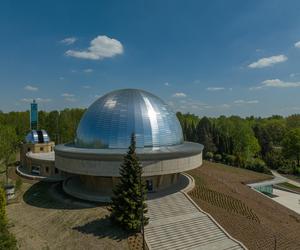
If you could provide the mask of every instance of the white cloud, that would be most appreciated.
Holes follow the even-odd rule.
[[[30,85],[26,85],[24,88],[25,90],[32,91],[38,91],[38,88],[34,86]]]
[[[87,73],[91,73],[95,70],[89,68],[88,69],[84,69],[83,72]]]
[[[23,98],[19,101],[29,103],[33,101],[33,99],[29,98]]]
[[[72,97],[67,97],[66,96],[65,101],[71,102],[75,102],[78,100],[76,98]]]
[[[209,87],[205,90],[210,91],[218,91],[223,90],[226,88],[222,87]]]
[[[185,93],[180,92],[178,93],[173,94],[173,97],[183,98],[187,96]]]
[[[83,85],[82,88],[86,89],[90,89],[92,87],[88,85]]]
[[[66,38],[60,41],[61,43],[66,45],[70,45],[76,42],[77,40],[77,38],[73,37],[70,37]]]
[[[169,86],[171,85],[167,82],[165,82],[164,84],[165,86]]]
[[[258,90],[264,88],[291,88],[300,87],[300,82],[295,82],[283,81],[279,79],[269,79],[262,82],[261,85],[249,88],[251,90]]]
[[[293,78],[300,75],[300,73],[292,73],[289,75],[292,79]]]
[[[279,79],[269,79],[271,80],[266,80],[262,82],[263,87],[268,87],[285,88],[296,87],[300,87],[300,82],[289,82],[283,81]]]
[[[34,100],[33,99],[37,101],[39,103],[51,102],[53,100],[49,98],[41,98],[37,97],[39,98],[24,98],[20,100],[23,102],[30,103]]]
[[[300,41],[299,41],[294,44],[294,45],[296,48],[300,48]]]
[[[123,53],[123,47],[120,41],[116,40],[117,39],[110,38],[104,35],[105,36],[98,36],[95,38],[90,42],[90,46],[86,49],[81,51],[75,50],[69,50],[64,53],[68,56],[85,59],[96,60],[100,60],[106,58],[110,58]]]
[[[58,80],[62,80],[66,79],[62,76],[58,78],[60,79]]]
[[[284,55],[276,55],[278,56],[273,56],[259,59],[259,60],[248,65],[249,68],[260,68],[269,67],[275,64],[287,61],[288,59],[288,57]]]
[[[64,93],[63,92],[62,97],[74,97],[76,95],[68,93]]]
[[[224,108],[230,108],[232,106],[228,104],[223,104],[219,107]]]
[[[237,100],[233,102],[236,104],[256,104],[260,102],[257,100],[248,100],[248,101],[240,99],[241,100]]]
[[[49,98],[36,98],[35,100],[38,102],[50,102],[53,100]]]

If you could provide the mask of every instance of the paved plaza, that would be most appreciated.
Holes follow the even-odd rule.
[[[292,210],[299,214],[300,214],[300,195],[298,194],[293,193],[277,189],[274,188],[273,190],[273,194],[277,197],[271,198],[275,201]]]

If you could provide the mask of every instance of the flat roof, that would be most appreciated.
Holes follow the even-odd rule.
[[[55,153],[53,150],[52,152],[40,153],[36,153],[28,152],[26,155],[28,158],[40,160],[49,161],[55,161]]]
[[[136,148],[136,152],[140,160],[159,160],[181,158],[199,154],[203,151],[203,145],[201,144],[190,142],[185,142],[182,144],[177,145],[153,148],[151,147],[140,148]],[[55,153],[62,156],[75,158],[82,159],[91,159],[112,160],[116,160],[123,159],[123,156],[127,153],[128,149],[92,149],[75,147],[74,144],[62,144],[55,146]]]

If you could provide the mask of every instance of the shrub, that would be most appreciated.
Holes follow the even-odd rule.
[[[233,155],[226,155],[223,157],[226,163],[227,164],[231,166],[234,166],[235,165],[236,157]]]
[[[220,162],[222,159],[222,155],[220,154],[216,154],[214,155],[214,159],[216,162]]]
[[[251,159],[246,161],[244,167],[247,169],[258,172],[263,173],[269,174],[271,173],[269,169],[266,166],[265,162],[262,160],[257,158],[253,158]]]
[[[211,160],[213,159],[214,155],[212,152],[207,152],[205,156],[206,156],[206,159]]]
[[[278,172],[284,174],[293,174],[297,172],[297,168],[295,162],[292,160],[283,160],[281,165],[278,169]]]
[[[6,198],[5,191],[0,186],[0,250],[13,250],[17,249],[17,242],[14,236],[8,231],[7,226],[7,221],[5,209],[6,202]]]

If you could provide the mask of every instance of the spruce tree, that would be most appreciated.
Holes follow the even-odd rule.
[[[131,231],[137,231],[142,230],[142,227],[148,223],[148,218],[143,215],[147,212],[147,206],[145,202],[146,198],[146,186],[144,182],[141,177],[142,173],[142,168],[138,158],[136,154],[136,143],[135,136],[136,135],[132,134],[131,139],[131,144],[127,153],[124,157],[123,162],[120,169],[120,175],[121,177],[119,182],[116,186],[113,191],[112,204],[110,208],[112,221],[120,225],[123,229]]]

